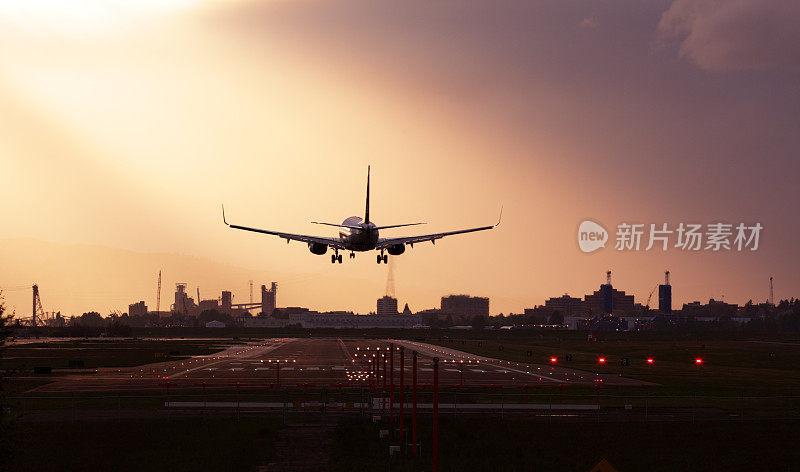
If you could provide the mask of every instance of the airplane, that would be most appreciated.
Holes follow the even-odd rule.
[[[227,222],[223,204],[222,209],[223,222],[230,228],[277,236],[289,242],[293,240],[307,243],[311,253],[318,255],[324,255],[330,246],[335,252],[331,256],[331,263],[342,263],[342,257],[338,251],[350,251],[350,258],[355,258],[355,252],[361,252],[375,250],[380,251],[376,259],[378,264],[388,262],[387,254],[395,256],[403,254],[407,245],[413,248],[413,244],[429,241],[433,243],[438,239],[448,236],[492,229],[498,226],[502,217],[502,207],[497,223],[492,225],[432,234],[387,238],[379,238],[379,230],[425,224],[423,223],[413,223],[378,226],[370,220],[370,205],[369,201],[370,187],[370,166],[368,170],[365,215],[363,219],[357,216],[348,217],[340,224],[320,222],[311,222],[314,224],[327,225],[341,228],[338,238],[321,237],[280,232],[231,224]]]

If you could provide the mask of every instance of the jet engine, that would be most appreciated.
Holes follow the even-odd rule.
[[[405,249],[405,245],[403,244],[396,244],[391,246],[387,247],[387,252],[391,255],[399,255],[404,253]]]
[[[311,253],[318,255],[322,255],[326,253],[328,248],[329,247],[325,244],[312,242],[313,243],[309,243],[309,249]]]

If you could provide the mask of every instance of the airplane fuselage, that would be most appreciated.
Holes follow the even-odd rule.
[[[369,190],[370,184],[368,167],[366,192],[365,213],[364,218],[353,216],[346,218],[341,225],[327,222],[311,222],[317,224],[339,227],[339,238],[287,233],[279,231],[242,226],[228,223],[226,219],[223,206],[223,222],[232,228],[276,236],[288,241],[301,241],[307,244],[310,252],[317,255],[324,255],[331,248],[334,253],[330,255],[332,263],[342,263],[342,256],[338,251],[348,251],[350,258],[355,258],[355,252],[362,252],[374,250],[380,251],[376,258],[377,263],[388,263],[388,256],[398,256],[404,253],[407,246],[411,247],[415,244],[427,241],[434,243],[438,239],[448,236],[491,229],[497,226],[500,220],[494,225],[429,234],[379,239],[379,230],[420,225],[425,223],[409,223],[378,226],[370,220]]]
[[[348,250],[361,252],[375,249],[379,236],[379,231],[373,222],[365,223],[359,216],[352,216],[345,219],[342,224],[351,227],[359,227],[359,229],[345,227],[340,229],[339,236]]]

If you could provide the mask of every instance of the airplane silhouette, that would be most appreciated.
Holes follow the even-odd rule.
[[[347,218],[340,224],[317,222],[312,223],[337,227],[341,228],[338,238],[323,237],[288,233],[229,224],[225,217],[224,204],[222,208],[223,222],[231,228],[277,236],[287,240],[287,244],[292,240],[306,242],[313,254],[322,255],[326,253],[329,247],[336,251],[331,256],[331,263],[342,263],[342,257],[338,251],[350,251],[350,258],[354,258],[356,251],[360,252],[378,250],[377,263],[388,263],[388,257],[384,252],[393,255],[399,255],[404,253],[406,244],[412,247],[416,243],[431,241],[434,245],[436,240],[448,236],[492,229],[498,226],[502,217],[502,207],[497,223],[493,225],[431,234],[390,238],[379,238],[379,230],[407,226],[421,225],[425,223],[414,223],[379,226],[370,221],[369,205],[370,177],[370,166],[368,170],[365,217],[352,216]]]

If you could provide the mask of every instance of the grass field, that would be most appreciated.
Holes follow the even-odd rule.
[[[71,361],[81,361],[86,369],[101,367],[125,367],[187,358],[191,356],[209,354],[222,350],[234,341],[184,340],[146,340],[118,339],[98,340],[73,341],[36,343],[12,346],[6,349],[0,361],[0,369],[9,371],[30,372],[35,367],[47,366],[53,369],[68,369]]]
[[[585,337],[581,340],[569,339],[484,340],[449,338],[429,342],[476,354],[520,362],[547,364],[555,356],[559,365],[594,372],[615,374],[661,384],[661,391],[690,393],[704,392],[709,394],[721,391],[787,393],[800,389],[800,343],[735,340],[697,340],[663,341],[628,339],[618,339],[590,342]],[[629,358],[629,366],[621,366],[620,359]],[[702,366],[695,363],[697,357],[703,360]],[[600,357],[607,359],[603,365],[597,361]],[[651,365],[645,361],[648,357],[655,359]],[[567,354],[572,354],[572,361],[566,361]]]

